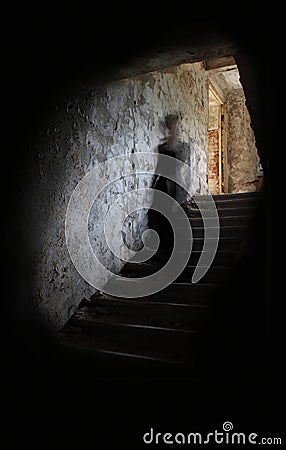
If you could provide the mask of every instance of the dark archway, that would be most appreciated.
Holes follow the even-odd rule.
[[[262,27],[253,31],[254,24],[259,22],[258,17],[246,19],[238,14],[215,24],[193,9],[184,21],[184,9],[169,10],[164,6],[165,15],[161,10],[136,14],[132,21],[121,13],[117,22],[108,27],[94,23],[94,17],[87,19],[86,11],[82,14],[65,13],[57,15],[53,11],[45,15],[29,14],[18,16],[14,38],[4,50],[7,55],[5,87],[7,124],[5,166],[9,175],[5,181],[11,195],[6,199],[5,208],[8,218],[5,254],[8,255],[4,269],[5,281],[9,288],[9,298],[6,302],[8,319],[3,325],[9,372],[6,386],[10,387],[6,410],[13,420],[14,411],[25,417],[28,403],[43,414],[49,410],[56,415],[61,407],[66,414],[71,411],[74,417],[79,410],[87,422],[101,428],[101,439],[114,430],[119,432],[128,421],[132,439],[138,439],[153,420],[166,428],[171,423],[189,427],[192,418],[191,431],[195,431],[195,425],[212,430],[230,415],[237,424],[252,423],[254,414],[262,429],[272,430],[270,415],[275,411],[268,409],[267,399],[276,406],[272,396],[273,392],[265,381],[268,376],[271,384],[279,371],[272,372],[271,359],[273,355],[269,347],[270,332],[273,333],[270,311],[269,273],[266,269],[266,259],[269,255],[269,215],[271,211],[271,151],[269,139],[269,122],[262,99],[264,91],[271,89],[268,83],[269,69],[263,49],[269,38]],[[254,338],[255,359],[250,351],[245,359],[252,364],[251,383],[247,383],[247,364],[243,363],[246,384],[241,385],[234,372],[231,379],[224,379],[224,366],[230,346],[224,351],[217,347],[211,366],[205,369],[216,372],[214,384],[194,386],[189,379],[153,380],[112,382],[112,377],[94,383],[95,371],[86,376],[85,360],[79,367],[69,361],[64,365],[54,360],[53,350],[45,347],[46,337],[40,325],[27,318],[22,309],[27,310],[21,299],[30,300],[28,269],[30,264],[21,234],[21,222],[16,205],[21,203],[21,182],[25,177],[25,166],[30,157],[30,141],[39,131],[39,121],[48,116],[67,90],[72,91],[75,84],[88,84],[92,80],[118,79],[183,62],[194,62],[212,57],[234,55],[238,65],[259,149],[265,176],[265,200],[267,204],[267,218],[265,204],[257,216],[259,231],[253,238],[253,249],[244,267],[237,273],[229,292],[238,287],[235,296],[244,299],[245,309],[228,311],[228,314],[248,314],[243,349]],[[97,407],[96,421],[89,413],[91,403]],[[252,278],[246,275],[253,264],[255,268]],[[126,436],[118,433],[123,443]],[[230,395],[229,385],[235,386]],[[147,411],[150,422],[146,423]],[[186,404],[189,414],[186,418]]]

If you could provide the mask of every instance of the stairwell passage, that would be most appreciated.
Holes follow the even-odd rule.
[[[256,193],[213,195],[219,216],[220,234],[218,249],[211,266],[202,279],[196,285],[190,281],[202,251],[205,229],[200,211],[208,207],[208,197],[201,196],[194,200],[199,202],[200,210],[196,206],[195,202],[186,208],[193,234],[193,247],[187,266],[175,281],[158,293],[146,297],[129,299],[114,297],[104,294],[96,294],[89,299],[84,299],[63,330],[61,342],[62,348],[70,358],[81,361],[92,361],[98,369],[99,373],[126,374],[163,374],[181,371],[191,373],[196,373],[197,358],[200,347],[201,333],[211,318],[210,311],[219,296],[220,289],[237,263],[242,257],[249,238],[256,207],[259,203],[261,195]],[[135,277],[142,277],[154,273],[164,265],[171,250],[165,245],[151,260],[143,263],[127,263],[121,272],[132,283],[136,283]],[[184,253],[184,241],[179,250]],[[119,274],[111,281],[116,284]],[[209,225],[213,224],[209,215]],[[208,218],[205,225],[208,227]]]

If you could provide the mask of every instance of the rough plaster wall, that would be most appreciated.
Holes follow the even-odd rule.
[[[87,86],[78,90],[54,109],[48,123],[43,124],[41,131],[31,147],[31,164],[27,170],[25,191],[26,195],[23,212],[23,220],[26,225],[27,234],[26,238],[33,257],[34,309],[54,327],[62,327],[73,312],[83,297],[88,296],[95,291],[79,275],[71,262],[65,242],[65,216],[69,198],[80,179],[93,167],[110,157],[134,151],[154,151],[163,139],[162,121],[168,113],[181,112],[184,116],[180,139],[190,148],[190,155],[187,159],[197,173],[205,178],[207,167],[207,78],[199,62],[191,65],[187,64],[174,68],[112,83],[104,86]],[[122,262],[116,259],[106,248],[102,235],[104,217],[111,203],[115,200],[117,195],[137,187],[149,187],[153,181],[151,176],[141,176],[135,179],[131,177],[122,179],[103,192],[99,200],[92,209],[89,222],[90,237],[102,260],[109,269],[118,272],[122,266]],[[125,238],[132,249],[140,248],[141,243],[140,234],[147,226],[145,210],[134,215],[133,220],[128,220],[125,229]],[[191,179],[192,192],[205,193],[198,176]]]
[[[243,89],[238,89],[231,92],[228,97],[226,102],[227,108],[227,115],[228,127],[227,131],[228,137],[227,142],[228,164],[228,192],[239,192],[256,191],[255,181],[257,178],[259,159],[255,142],[255,137],[251,125],[249,113],[245,103],[245,98]]]

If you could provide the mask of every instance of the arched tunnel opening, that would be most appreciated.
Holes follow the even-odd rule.
[[[86,393],[92,386],[96,386],[87,403],[99,397],[106,413],[108,409],[98,385],[110,390],[110,379],[118,397],[122,380],[132,380],[133,390],[145,407],[144,389],[138,393],[138,383],[145,381],[156,398],[157,383],[161,383],[160,394],[165,394],[169,389],[196,406],[191,413],[201,424],[210,403],[209,417],[225,413],[228,407],[237,416],[245,400],[253,394],[257,400],[253,409],[257,411],[262,402],[260,395],[271,372],[269,335],[271,328],[268,269],[270,196],[269,149],[263,100],[265,78],[260,77],[263,64],[255,52],[230,34],[202,33],[199,26],[171,41],[163,32],[157,44],[151,41],[120,52],[120,58],[110,46],[98,54],[98,64],[85,62],[75,68],[69,57],[70,48],[62,67],[60,55],[51,51],[46,62],[41,64],[42,74],[35,84],[36,58],[32,51],[26,90],[33,93],[28,116],[20,125],[23,152],[15,163],[19,187],[17,194],[19,219],[10,231],[19,244],[12,254],[17,283],[12,284],[15,300],[7,307],[17,330],[11,340],[15,358],[8,352],[8,360],[16,375],[24,364],[31,367],[23,377],[32,391],[37,387],[41,393],[35,405],[43,398],[52,408],[53,388],[63,396],[62,407],[68,409],[72,403],[82,405],[81,388]],[[143,198],[141,207],[122,218],[120,213],[128,211],[129,192],[150,190],[160,191],[177,200],[191,225],[193,261],[185,264],[189,271],[180,273],[166,289],[142,296],[133,281],[156,273],[163,268],[172,254],[175,232],[169,219],[151,209],[153,197]],[[72,258],[67,241],[67,211],[72,196],[80,182],[101,164],[103,168],[92,180],[99,196],[85,207],[89,192],[82,199],[81,209],[90,211],[85,223],[91,246],[102,266],[108,268],[113,277],[100,270],[94,274],[93,260],[86,258],[85,263],[97,281],[92,286]],[[154,159],[141,161],[144,170],[136,172],[140,162],[140,153],[173,155],[191,169],[191,176],[181,168],[179,177],[187,188],[168,182],[161,172],[154,173]],[[209,237],[221,245],[214,252],[218,262],[214,268],[212,260],[202,280],[195,284],[191,279],[203,250],[206,228],[219,229],[220,233]],[[136,252],[142,250],[142,235],[152,228],[160,237],[159,252],[145,262],[123,261],[126,250]],[[76,228],[81,226],[80,218],[74,216],[70,227],[78,247],[77,256],[83,260],[83,245]],[[120,276],[133,282],[132,293],[122,296],[119,288],[114,288]],[[185,253],[185,234],[178,224],[179,252]],[[127,161],[104,169],[103,163],[124,155]],[[179,118],[179,134],[173,139],[170,117]],[[231,389],[230,397],[225,394],[217,412],[216,407],[222,388]],[[26,101],[30,96],[22,93],[20,112],[24,117]],[[26,393],[18,385],[16,397],[26,400]],[[53,381],[43,393],[40,379]],[[109,215],[109,223],[107,243],[104,220]],[[168,209],[172,217],[177,217],[176,207]],[[116,203],[124,206],[112,212],[111,206]],[[214,206],[216,211],[213,216],[206,212]],[[174,274],[168,272],[163,281]],[[201,394],[203,407],[198,406]],[[215,226],[207,226],[213,219]]]

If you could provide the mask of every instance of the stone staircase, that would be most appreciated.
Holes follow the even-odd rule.
[[[256,193],[213,195],[218,212],[220,225],[220,237],[218,250],[211,266],[202,279],[196,284],[191,284],[191,278],[201,253],[204,239],[204,229],[200,210],[208,207],[208,197],[201,196],[194,200],[199,201],[200,211],[194,202],[186,208],[193,232],[193,249],[187,265],[184,270],[174,282],[158,293],[145,297],[130,299],[110,296],[102,294],[96,294],[89,299],[83,299],[78,309],[63,329],[61,344],[65,352],[65,356],[82,362],[93,361],[100,374],[148,374],[153,375],[157,372],[161,373],[196,372],[197,360],[202,332],[211,318],[210,312],[219,297],[221,288],[243,256],[253,225],[256,207],[259,203],[262,194]],[[132,278],[145,276],[156,272],[168,258],[171,249],[165,247],[157,252],[156,257],[144,263],[136,264],[129,261],[120,273],[130,279],[130,283],[137,283]],[[184,252],[184,242],[180,251]],[[117,276],[112,281],[116,283]]]

